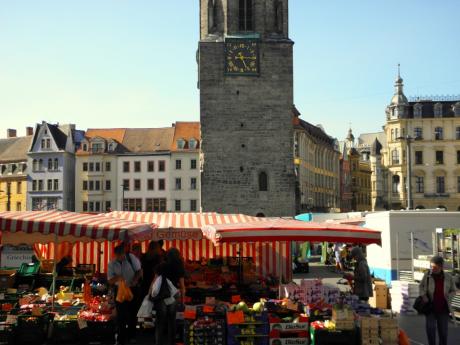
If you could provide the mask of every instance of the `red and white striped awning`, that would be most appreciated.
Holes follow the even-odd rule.
[[[281,241],[339,242],[344,243],[357,243],[370,244],[372,243],[381,244],[381,234],[380,232],[353,225],[326,223],[318,223],[308,222],[279,218],[270,218],[262,221],[239,224],[232,224],[210,225],[204,227],[203,232],[204,236],[216,244],[234,242],[258,242]]]
[[[154,232],[154,239],[173,240],[198,240],[203,239],[202,228],[207,225],[231,224],[263,221],[265,219],[241,214],[196,213],[167,213],[145,212],[116,211],[106,214],[106,216],[126,220],[139,222],[156,224],[158,228]]]
[[[15,244],[22,244],[47,243],[56,241],[56,234],[59,243],[68,242],[111,241],[126,241],[139,240],[139,241],[151,239],[155,225],[105,217],[104,215],[98,215],[79,213],[64,211],[25,211],[23,212],[0,212],[0,231],[2,231],[2,243]]]

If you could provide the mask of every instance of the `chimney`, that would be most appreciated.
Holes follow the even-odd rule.
[[[31,136],[33,135],[33,131],[34,131],[33,127],[26,127],[26,136]]]
[[[7,138],[13,138],[17,137],[17,133],[16,129],[7,129]]]

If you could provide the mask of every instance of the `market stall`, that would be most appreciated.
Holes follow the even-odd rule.
[[[93,296],[89,283],[93,276],[91,271],[89,275],[82,274],[80,284],[73,285],[76,277],[73,273],[68,277],[58,277],[56,273],[56,261],[50,273],[39,274],[40,263],[24,263],[17,273],[20,277],[31,277],[27,290],[21,285],[15,285],[15,288],[8,288],[0,293],[1,315],[0,340],[9,341],[9,337],[13,337],[20,344],[44,342],[50,334],[52,341],[60,343],[65,339],[76,340],[81,336],[87,339],[94,339],[102,335],[113,340],[113,302],[109,296]],[[40,212],[0,212],[0,226],[3,244],[20,244],[53,243],[55,250],[61,243],[116,241],[130,242],[135,240],[143,241],[152,237],[153,226],[149,224],[112,219],[103,216],[57,211],[44,211]]]

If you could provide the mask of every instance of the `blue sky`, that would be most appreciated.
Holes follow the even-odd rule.
[[[197,69],[195,59],[198,37],[198,0],[83,0],[73,1],[51,0],[2,0],[0,6],[0,137],[5,137],[6,128],[17,128],[22,135],[26,126],[45,120],[62,123],[74,122],[82,129],[90,127],[145,127],[168,126],[175,121],[199,120],[199,93],[196,87]],[[460,0],[433,0],[330,0],[326,1],[290,0],[290,34],[295,43],[295,103],[304,119],[314,124],[321,123],[329,134],[341,138],[345,136],[350,122],[356,134],[380,130],[385,120],[384,110],[392,95],[397,63],[401,63],[407,95],[460,94],[460,29],[459,24]]]

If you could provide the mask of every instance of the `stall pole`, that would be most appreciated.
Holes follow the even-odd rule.
[[[415,270],[414,263],[414,232],[412,232],[410,233],[411,243],[411,264],[412,280],[414,279],[414,274]]]
[[[52,284],[51,288],[52,296],[52,311],[56,310],[55,309],[55,295],[56,285],[57,271],[56,273],[57,266],[57,262],[58,242],[58,231],[55,231],[54,248],[54,258],[53,269]]]
[[[97,270],[95,271],[101,273],[102,267],[103,256],[103,252],[102,248],[103,244],[102,242],[97,242],[98,248],[99,257]]]
[[[400,278],[400,264],[399,239],[399,233],[397,233],[396,236],[396,268],[397,272],[396,276],[396,280],[399,280]]]

